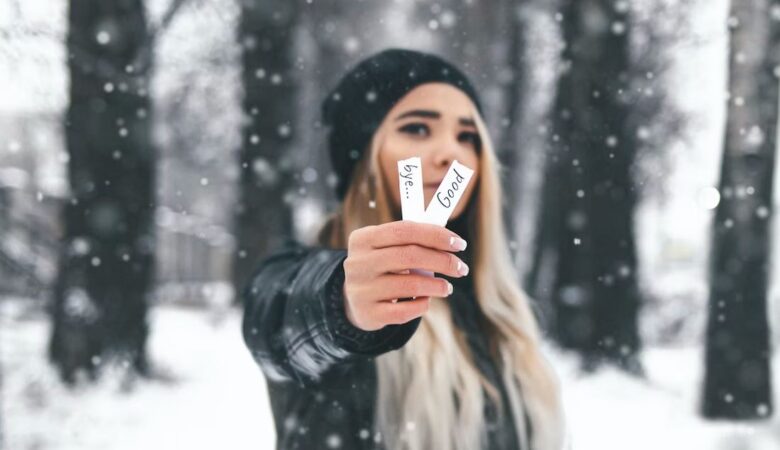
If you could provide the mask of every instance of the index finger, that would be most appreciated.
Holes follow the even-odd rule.
[[[376,233],[372,233],[371,246],[376,249],[401,245],[416,244],[445,251],[460,251],[465,249],[467,244],[458,234],[442,226],[404,220],[386,223],[376,226]]]

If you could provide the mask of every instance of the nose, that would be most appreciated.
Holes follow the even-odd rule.
[[[442,137],[435,145],[432,157],[432,161],[435,167],[446,170],[457,157],[460,143],[447,132],[447,135]]]

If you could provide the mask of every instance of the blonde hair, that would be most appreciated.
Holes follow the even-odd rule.
[[[475,365],[464,337],[452,321],[447,301],[434,297],[415,334],[402,348],[377,357],[378,392],[376,406],[376,426],[389,449],[427,450],[449,449],[470,450],[486,447],[483,387],[491,400],[501,405],[499,393],[483,376]],[[563,446],[563,420],[558,383],[551,368],[540,352],[538,328],[527,297],[517,284],[501,215],[502,197],[499,179],[500,163],[497,159],[485,125],[477,110],[472,106],[472,111],[482,143],[478,184],[474,192],[474,214],[469,244],[475,252],[472,270],[478,305],[488,320],[490,341],[499,358],[497,362],[510,400],[514,423],[522,447],[527,436],[524,411],[528,413],[532,429],[530,447],[539,450],[557,450]],[[388,181],[381,176],[378,156],[387,128],[381,125],[373,135],[368,154],[358,162],[352,181],[340,209],[331,216],[320,233],[321,244],[345,249],[351,232],[362,227],[399,220],[398,212],[393,210]]]

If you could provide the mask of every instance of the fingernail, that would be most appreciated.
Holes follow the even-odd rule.
[[[447,282],[448,286],[448,295],[451,295],[453,292],[453,285],[449,282]]]
[[[452,236],[450,238],[450,246],[454,249],[460,251],[465,250],[467,244],[465,240]]]
[[[457,270],[460,274],[464,276],[468,274],[469,272],[469,268],[466,264],[461,261],[458,261],[457,266]]]

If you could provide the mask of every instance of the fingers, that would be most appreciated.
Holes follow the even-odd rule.
[[[369,284],[354,287],[354,290],[349,292],[350,298],[360,298],[362,302],[372,302],[414,297],[448,297],[452,292],[452,286],[448,281],[442,278],[430,277],[411,273],[404,275],[392,274],[382,275],[378,277]]]
[[[350,239],[355,238],[354,244],[370,247],[376,249],[394,246],[414,244],[444,251],[460,251],[465,249],[467,244],[460,236],[442,226],[406,221],[395,221],[375,226],[366,227],[351,234]]]
[[[445,279],[417,273],[415,269],[443,274],[452,277],[466,276],[469,269],[463,261],[451,253],[466,249],[466,242],[455,233],[442,226],[404,221],[397,221],[380,225],[364,227],[351,232],[348,241],[348,256],[343,263],[345,274],[343,292],[349,320],[356,326],[365,330],[376,330],[386,325],[404,323],[422,315],[427,311],[431,297],[448,297],[452,292],[452,285]]]
[[[459,258],[451,253],[432,249],[415,244],[377,249],[371,255],[371,261],[366,260],[361,263],[358,258],[358,264],[366,269],[378,274],[406,271],[410,269],[419,269],[442,274],[452,277],[461,277],[468,274],[470,268]]]

